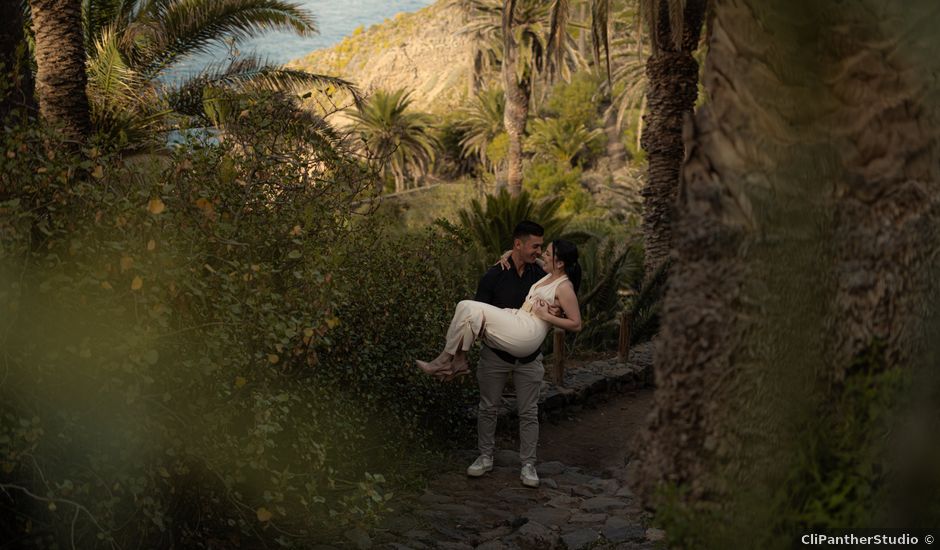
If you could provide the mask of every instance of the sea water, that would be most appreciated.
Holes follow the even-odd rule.
[[[253,54],[274,64],[284,64],[291,60],[300,58],[313,51],[336,44],[359,27],[368,27],[392,17],[398,13],[416,11],[431,4],[436,0],[293,0],[293,2],[313,14],[320,33],[306,37],[284,32],[268,32],[261,36],[235,45],[220,45],[209,52],[190,57],[175,63],[162,80],[167,81],[188,77],[201,71],[211,64],[225,63],[234,54]]]

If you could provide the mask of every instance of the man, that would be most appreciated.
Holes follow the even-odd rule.
[[[467,476],[478,477],[492,470],[498,407],[506,382],[511,372],[516,390],[519,421],[521,470],[520,479],[525,486],[538,487],[539,479],[535,469],[536,451],[538,436],[538,399],[544,372],[541,353],[537,351],[528,357],[515,357],[506,352],[490,348],[483,344],[477,371],[480,394],[478,421],[478,443],[480,455],[467,470]],[[507,270],[498,265],[491,267],[480,280],[474,300],[484,302],[502,308],[519,308],[523,303],[530,287],[547,273],[535,262],[542,254],[544,229],[536,223],[522,220],[514,229],[512,250],[508,260],[511,267]],[[561,310],[552,312],[557,315]]]

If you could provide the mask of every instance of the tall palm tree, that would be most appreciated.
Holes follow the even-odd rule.
[[[709,101],[694,116],[679,195],[675,259],[663,308],[661,342],[656,355],[654,408],[634,479],[642,496],[671,495],[673,517],[683,517],[686,525],[713,525],[711,532],[696,532],[696,547],[725,547],[744,535],[761,547],[789,547],[788,531],[799,525],[881,526],[885,516],[915,524],[936,523],[934,497],[883,499],[910,481],[935,496],[940,479],[935,468],[908,470],[905,458],[938,456],[935,436],[900,437],[934,425],[938,387],[936,330],[940,307],[934,287],[940,219],[940,130],[924,122],[940,115],[934,76],[940,68],[935,46],[940,14],[931,0],[823,3],[812,0],[770,3],[753,0],[716,0],[704,82]],[[888,381],[908,378],[917,392],[894,394]],[[905,419],[903,415],[927,404],[930,416]],[[921,392],[935,401],[920,401]]]
[[[618,119],[622,120],[623,111],[635,105],[636,92],[645,85],[646,89],[641,144],[647,156],[649,176],[642,192],[644,198],[643,221],[646,271],[649,276],[655,273],[657,266],[667,259],[671,249],[674,206],[683,156],[682,125],[684,119],[692,113],[697,96],[699,66],[693,55],[699,44],[709,0],[639,0],[639,6],[650,41],[650,54],[646,62],[646,82],[637,78],[638,67],[637,63],[623,63],[616,77],[632,79],[622,89]],[[595,58],[599,57],[600,50],[609,48],[608,29],[611,0],[592,0],[592,30]],[[554,0],[552,26],[564,30],[569,0]],[[632,11],[628,5],[617,17],[629,17]]]
[[[691,115],[696,101],[699,78],[699,66],[693,54],[698,47],[705,18],[708,0],[642,0],[640,10],[644,12],[650,38],[651,54],[646,63],[647,82],[646,109],[641,144],[648,160],[648,179],[641,193],[644,198],[643,220],[646,272],[652,274],[658,265],[668,258],[672,246],[675,209],[681,167],[684,156],[682,133],[683,120]]]
[[[404,190],[409,177],[423,181],[434,161],[439,145],[431,131],[432,120],[429,115],[408,110],[412,102],[409,91],[399,90],[391,92],[378,91],[349,116],[354,124],[354,131],[358,133],[371,161],[377,163],[383,173],[394,178],[396,192]]]
[[[550,6],[539,0],[461,0],[458,4],[468,11],[469,22],[462,31],[479,37],[482,51],[492,52],[491,57],[499,62],[506,101],[503,123],[509,141],[506,169],[506,182],[511,193],[516,194],[521,190],[523,141],[526,124],[534,89],[541,77],[548,79],[546,56],[549,38]],[[555,57],[563,61],[556,66],[563,77],[570,73],[571,67],[581,64],[575,42],[566,31],[557,42],[562,53]]]
[[[80,0],[30,0],[32,23],[35,40],[35,55],[37,67],[36,84],[40,114],[46,121],[61,128],[67,138],[74,141],[83,141],[91,129],[89,104],[86,92],[85,53]]]

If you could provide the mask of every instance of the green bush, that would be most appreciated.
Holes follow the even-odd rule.
[[[559,209],[559,213],[569,216],[589,214],[593,206],[593,201],[589,192],[581,186],[580,181],[582,172],[580,168],[553,161],[534,162],[526,166],[523,182],[524,186],[536,200],[558,197],[562,199]]]
[[[545,104],[541,115],[560,119],[576,126],[580,125],[588,129],[594,129],[602,126],[600,119],[599,104],[601,79],[594,73],[589,71],[582,71],[574,74],[569,82],[560,81],[553,86],[549,97]]]
[[[259,101],[247,106],[220,141],[187,143],[169,155],[123,159],[97,149],[72,154],[53,136],[31,127],[4,130],[0,162],[0,303],[4,364],[0,395],[0,483],[19,513],[0,523],[2,538],[36,546],[108,547],[301,546],[345,525],[371,521],[386,506],[388,486],[411,479],[427,445],[420,434],[457,423],[458,412],[442,403],[448,392],[413,374],[383,370],[440,343],[442,310],[457,296],[460,278],[453,276],[441,247],[405,277],[388,269],[397,253],[354,222],[351,205],[372,182],[325,128],[311,128],[273,102]],[[427,314],[421,334],[401,330],[420,323],[418,304],[393,323],[379,323],[384,310],[395,316],[396,295],[441,305]],[[376,347],[342,355],[353,342]],[[439,295],[428,277],[447,280]],[[369,242],[386,256],[367,253]]]
[[[421,373],[414,365],[415,359],[430,360],[443,348],[445,333],[457,302],[472,297],[478,275],[461,256],[462,244],[454,237],[427,228],[424,232],[388,236],[376,231],[374,241],[363,240],[344,260],[339,273],[342,282],[336,315],[341,320],[322,346],[323,368],[317,370],[317,378],[331,386],[344,387],[356,395],[358,404],[371,414],[392,417],[402,430],[416,433],[415,442],[460,440],[472,433],[464,406],[473,403],[472,384],[441,384]]]

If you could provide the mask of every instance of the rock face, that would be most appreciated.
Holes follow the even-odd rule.
[[[471,72],[472,43],[469,37],[458,32],[463,25],[463,17],[456,9],[445,6],[447,0],[439,0],[434,4],[416,12],[399,14],[367,29],[355,32],[333,47],[315,51],[303,58],[290,62],[289,66],[317,73],[341,77],[355,82],[366,95],[377,89],[392,90],[402,88],[413,91],[414,109],[441,113],[456,107],[468,91]]]

